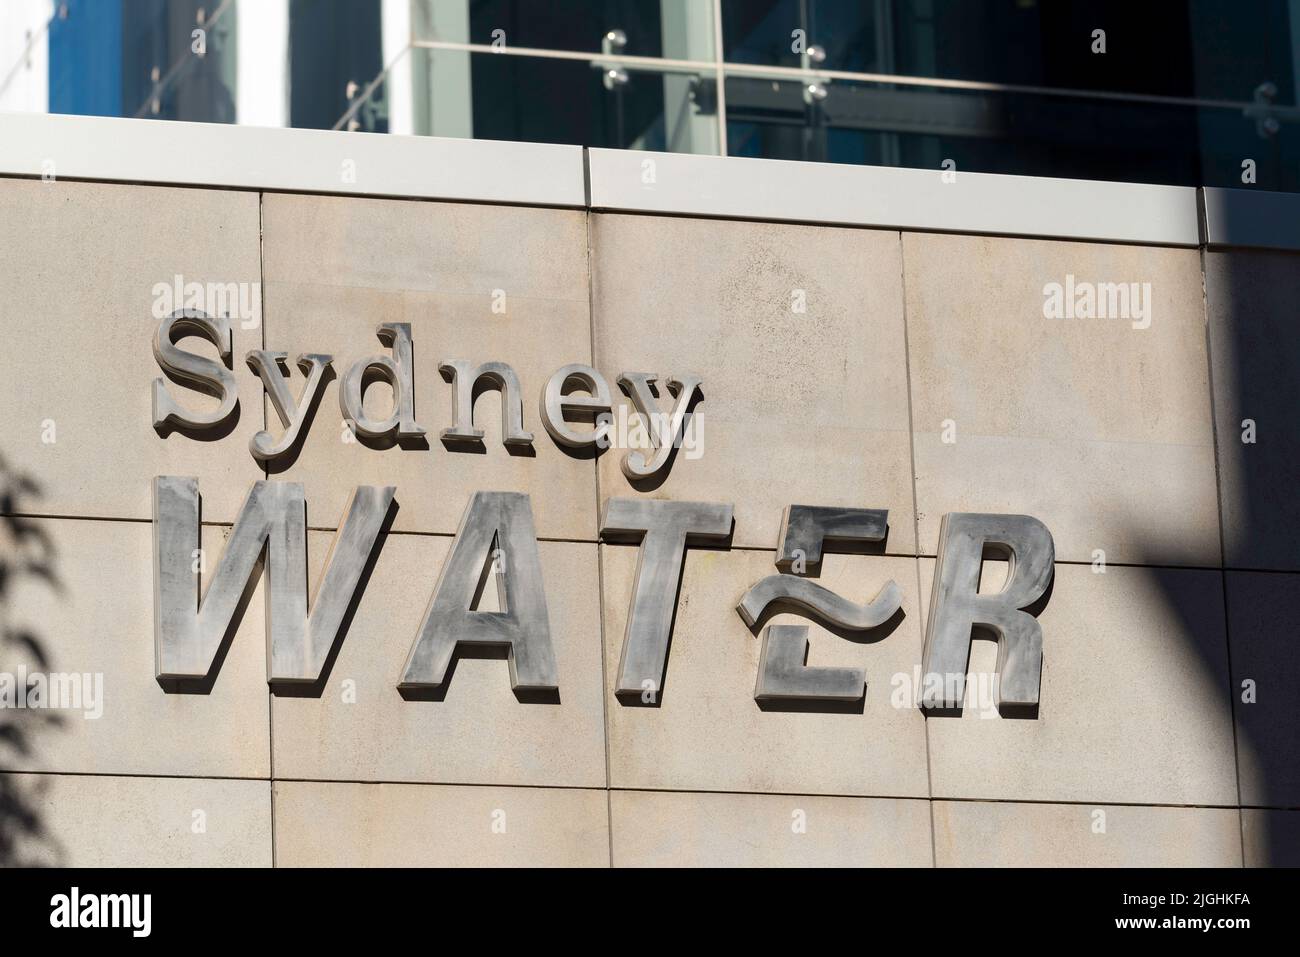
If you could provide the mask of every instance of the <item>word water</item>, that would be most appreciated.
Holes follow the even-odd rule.
[[[211,676],[240,604],[264,566],[267,579],[268,680],[273,686],[316,686],[394,508],[395,487],[358,486],[341,519],[311,608],[308,599],[306,504],[301,483],[255,481],[202,597],[198,480],[163,476],[153,480],[156,677],[167,691],[182,691]],[[944,516],[923,653],[920,707],[943,713],[960,712],[972,633],[978,628],[999,637],[997,706],[1001,712],[1038,707],[1042,629],[1028,609],[1046,593],[1053,571],[1054,541],[1043,523],[1024,515],[953,513]],[[482,491],[472,494],[412,645],[398,687],[405,690],[438,690],[446,684],[454,654],[461,644],[504,647],[514,690],[555,694],[559,684],[540,557],[529,496],[515,492]],[[615,693],[651,704],[662,689],[685,552],[691,547],[728,547],[733,525],[732,504],[613,498],[604,501],[600,524],[601,540],[640,544]],[[784,514],[774,573],[751,585],[735,608],[746,625],[756,631],[771,611],[790,611],[841,631],[863,632],[880,627],[900,612],[903,592],[892,579],[867,603],[855,604],[799,573],[819,567],[825,551],[850,550],[886,539],[888,510],[791,505]],[[764,629],[754,697],[761,701],[802,700],[856,701],[864,696],[863,670],[807,666],[808,626],[776,625]],[[982,557],[989,548],[1010,559],[1011,577],[997,594],[979,594]],[[478,611],[474,606],[489,578],[495,581],[499,611]]]

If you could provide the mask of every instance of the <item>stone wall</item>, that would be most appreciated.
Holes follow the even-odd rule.
[[[0,857],[72,864],[372,865],[397,864],[1245,865],[1300,863],[1297,681],[1300,677],[1300,508],[1293,490],[1300,450],[1299,259],[1290,255],[291,193],[0,179],[2,579],[0,669],[103,674],[103,715],[0,710]],[[218,553],[251,482],[267,477],[305,485],[313,588],[354,485],[395,484],[399,509],[322,690],[299,696],[268,692],[260,584],[206,693],[166,693],[154,678],[151,479],[164,473],[199,479],[205,549]],[[1040,619],[1045,643],[1038,717],[926,717],[894,692],[919,666],[941,517],[951,511],[1021,512],[1040,518],[1055,536],[1057,575]],[[560,682],[558,701],[519,700],[502,656],[463,653],[441,700],[406,700],[395,686],[468,498],[477,489],[528,492],[536,520]],[[858,708],[762,708],[753,697],[760,642],[734,611],[744,589],[772,572],[783,507],[793,503],[888,508],[890,532],[878,554],[827,555],[819,582],[859,603],[892,577],[905,593],[902,619],[863,640],[811,624],[809,663],[866,668],[866,698]],[[267,475],[247,449],[253,433],[280,425],[242,356],[252,348],[332,354],[336,370],[384,350],[375,329],[394,320],[413,326],[417,418],[429,431],[428,447],[376,449],[350,439],[331,381],[293,464]],[[536,399],[548,377],[566,363],[591,363],[611,381],[623,370],[703,376],[701,456],[678,455],[663,483],[635,489],[620,471],[618,449],[595,457],[565,452],[540,428]],[[654,708],[624,704],[612,694],[636,565],[636,546],[599,542],[599,504],[613,495],[734,503],[731,547],[687,551],[663,693]],[[261,282],[262,322],[233,324],[239,418],[226,435],[160,437],[150,425],[154,286],[179,274],[188,282]],[[446,447],[436,433],[452,424],[451,391],[437,367],[446,358],[509,362],[521,378],[534,455],[513,454],[501,442],[500,402],[488,393],[474,407],[482,452]],[[1150,283],[1150,321],[1044,318],[1044,285],[1081,281]],[[993,670],[996,644],[974,642],[972,672]],[[170,394],[193,408],[216,401],[171,383]]]

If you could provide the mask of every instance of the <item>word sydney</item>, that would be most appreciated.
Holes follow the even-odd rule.
[[[669,467],[674,449],[687,445],[687,458],[698,458],[700,421],[688,413],[700,394],[701,378],[693,375],[672,376],[665,381],[674,398],[672,410],[666,413],[657,408],[656,373],[624,372],[616,380],[649,430],[619,429],[612,414],[612,394],[606,379],[590,365],[569,364],[554,372],[540,394],[540,419],[552,440],[569,449],[607,448],[615,441],[649,450],[628,450],[620,464],[625,475],[634,480],[653,478]],[[181,406],[170,395],[164,378],[154,379],[152,390],[153,427],[163,436],[173,431],[201,433],[222,429],[236,412],[239,401],[236,382],[229,365],[234,345],[229,318],[187,309],[162,318],[153,337],[153,352],[160,367],[176,382],[219,398],[217,409],[196,413]],[[383,323],[376,334],[390,352],[359,359],[344,372],[339,383],[339,408],[353,436],[366,441],[398,444],[424,441],[428,430],[416,420],[411,324]],[[439,435],[449,449],[478,450],[483,446],[484,431],[474,427],[474,401],[480,383],[501,392],[503,445],[513,449],[531,449],[535,436],[525,429],[522,387],[514,370],[504,362],[446,359],[438,367],[452,387],[452,424]],[[288,353],[254,349],[246,354],[247,365],[258,375],[284,430],[278,439],[264,429],[250,439],[250,452],[261,463],[279,462],[299,444],[331,371],[333,356],[321,353],[300,354],[295,361],[307,380],[296,401],[292,395],[285,366]],[[366,412],[363,396],[368,385],[381,380],[390,384],[393,398],[390,414],[382,418]],[[179,342],[189,336],[203,337],[217,347],[221,362],[180,348]],[[570,425],[569,416],[590,418],[593,428],[579,430]]]

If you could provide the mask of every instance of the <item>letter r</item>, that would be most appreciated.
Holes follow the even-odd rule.
[[[927,623],[922,666],[925,677],[922,707],[929,709],[958,709],[962,704],[973,628],[995,632],[999,642],[997,708],[1032,708],[1038,704],[1042,653],[1042,629],[1034,616],[1023,610],[1042,597],[1051,582],[1054,566],[1054,545],[1050,532],[1039,520],[1023,515],[951,513],[943,518]],[[1004,553],[1011,563],[1007,583],[999,594],[978,594],[983,555],[987,546]]]

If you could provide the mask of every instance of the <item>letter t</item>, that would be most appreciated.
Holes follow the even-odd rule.
[[[731,533],[733,505],[725,504],[622,498],[607,499],[601,521],[601,537],[607,541],[641,541],[615,693],[619,695],[639,695],[648,690],[656,695],[662,688],[672,621],[687,546],[695,544],[724,542]]]

